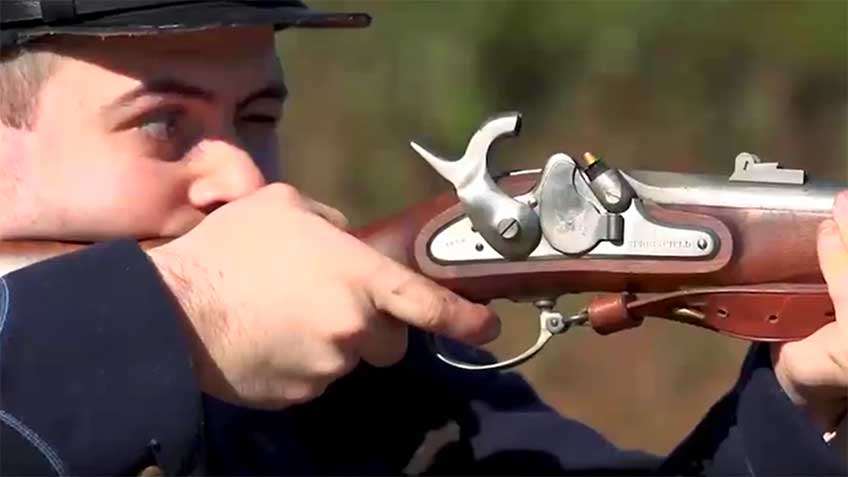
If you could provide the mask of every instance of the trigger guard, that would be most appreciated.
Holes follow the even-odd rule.
[[[433,334],[427,334],[427,340],[428,346],[436,357],[443,362],[456,368],[474,371],[499,370],[509,369],[518,366],[531,359],[541,351],[547,343],[554,335],[545,329],[538,337],[536,343],[521,354],[509,359],[490,364],[476,364],[452,359],[440,351],[438,342]]]
[[[443,362],[453,367],[465,370],[478,371],[504,370],[516,367],[531,359],[539,353],[555,334],[559,334],[567,330],[568,326],[559,313],[544,310],[539,316],[540,324],[540,331],[535,343],[522,353],[512,358],[489,364],[476,364],[453,359],[441,351],[436,336],[429,332],[426,337],[427,346],[436,357]],[[552,324],[551,318],[556,318],[556,324]]]

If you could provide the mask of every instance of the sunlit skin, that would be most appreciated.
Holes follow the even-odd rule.
[[[210,32],[101,39],[83,37],[63,38],[57,45],[63,57],[42,90],[34,126],[30,132],[3,127],[0,163],[7,181],[0,180],[0,193],[5,204],[0,213],[0,238],[37,238],[91,240],[128,236],[138,238],[178,236],[193,227],[210,211],[221,204],[250,193],[278,176],[277,128],[286,92],[271,27],[244,29],[223,29]]]

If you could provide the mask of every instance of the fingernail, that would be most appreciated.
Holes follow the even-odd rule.
[[[818,246],[819,254],[844,253],[842,239],[837,225],[833,220],[829,219],[822,222],[819,229]]]
[[[836,229],[836,223],[831,219],[826,219],[820,223],[819,228],[819,232],[823,234],[833,234]]]
[[[843,216],[848,217],[848,191],[839,193],[837,196],[834,205],[834,215]]]

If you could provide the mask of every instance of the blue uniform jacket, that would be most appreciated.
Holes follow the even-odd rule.
[[[562,417],[541,401],[518,375],[511,373],[468,373],[446,367],[428,354],[418,333],[411,333],[409,353],[401,363],[385,370],[362,366],[333,385],[316,401],[280,412],[248,411],[201,394],[192,369],[184,324],[173,299],[148,258],[133,241],[115,241],[19,270],[0,279],[0,473],[7,475],[133,475],[153,464],[168,473],[257,474],[483,474],[540,475],[544,474],[825,475],[848,475],[836,452],[824,443],[821,433],[792,404],[776,382],[765,347],[753,347],[737,383],[674,452],[665,458],[619,449],[585,425]]]

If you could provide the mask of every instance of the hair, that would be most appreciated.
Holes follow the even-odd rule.
[[[37,41],[25,46],[6,48],[0,55],[0,124],[21,129],[30,129],[34,124],[40,90],[53,71],[57,54],[45,47],[44,42]]]

